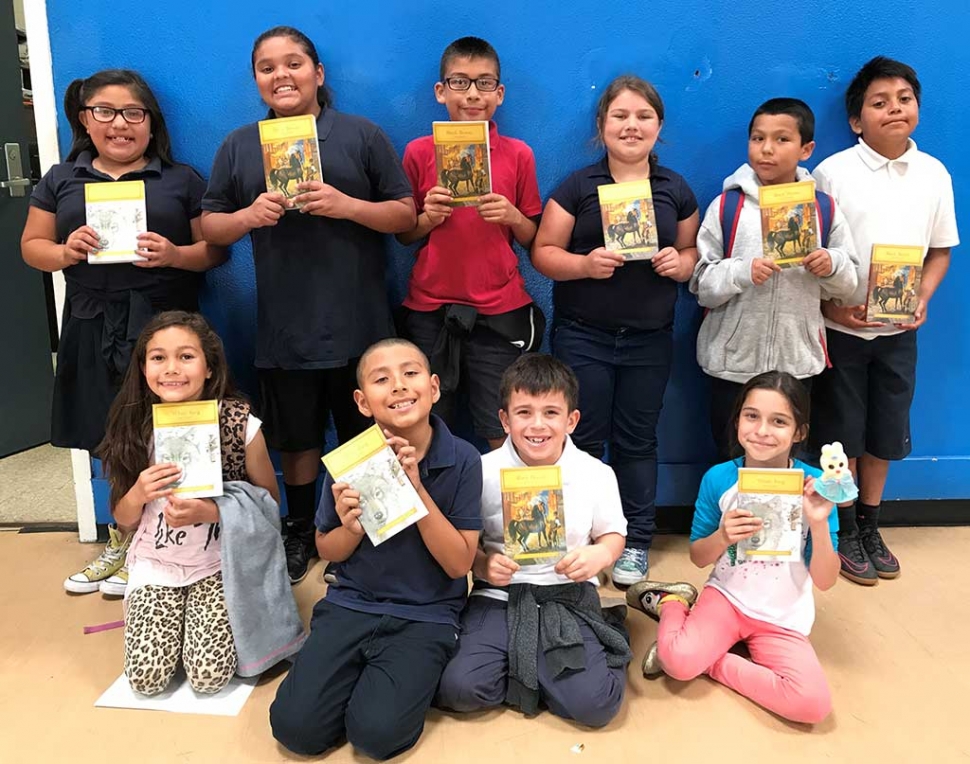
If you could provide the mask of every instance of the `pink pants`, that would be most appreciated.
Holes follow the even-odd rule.
[[[705,586],[692,611],[678,601],[668,601],[662,606],[658,638],[658,655],[665,672],[674,679],[688,681],[704,673],[778,715],[795,722],[816,723],[824,719],[831,711],[831,697],[821,666],[811,644],[806,636],[742,614],[719,590]],[[731,647],[742,641],[747,645],[751,660],[728,652]]]

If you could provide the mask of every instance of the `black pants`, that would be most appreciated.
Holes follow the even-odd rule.
[[[270,708],[270,721],[274,737],[289,750],[302,755],[319,755],[346,739],[359,751],[377,760],[390,758],[412,748],[422,733],[425,719],[441,675],[457,646],[456,627],[449,625],[409,621],[394,617],[358,612],[322,600],[314,607],[310,634]]]

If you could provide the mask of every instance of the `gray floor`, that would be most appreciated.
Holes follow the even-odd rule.
[[[0,459],[0,523],[75,523],[77,519],[70,450],[45,445]]]

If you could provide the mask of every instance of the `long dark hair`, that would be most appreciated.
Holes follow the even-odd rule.
[[[757,389],[776,391],[786,399],[792,411],[795,427],[795,434],[789,456],[793,454],[798,446],[807,439],[810,419],[810,397],[804,385],[797,378],[786,372],[770,371],[759,374],[748,381],[741,389],[735,401],[730,420],[731,436],[731,446],[729,450],[732,457],[740,456],[743,451],[737,437],[737,429],[741,411],[750,392]]]
[[[96,157],[98,152],[80,119],[80,112],[102,88],[110,86],[123,86],[128,88],[134,97],[142,103],[149,114],[151,135],[145,154],[150,157],[158,157],[165,165],[174,165],[171,153],[171,142],[164,118],[157,100],[147,83],[137,72],[126,69],[110,69],[97,72],[86,79],[76,79],[69,84],[64,97],[64,111],[72,130],[72,145],[66,161],[74,161],[82,151],[89,151]]]
[[[654,110],[661,124],[664,120],[665,111],[663,102],[657,90],[651,83],[638,76],[630,74],[617,76],[607,87],[600,98],[597,106],[596,117],[597,139],[602,143],[603,128],[610,105],[624,90],[628,90],[643,97]],[[655,151],[651,151],[649,158],[650,166],[656,166],[659,160]]]
[[[294,27],[286,26],[276,26],[260,34],[254,42],[251,55],[251,67],[255,78],[255,68],[257,52],[262,43],[269,39],[277,37],[287,37],[297,44],[310,59],[315,67],[321,64],[315,45],[304,33]],[[325,81],[317,88],[317,100],[321,109],[331,106],[333,101],[332,95]]]
[[[153,439],[152,404],[160,402],[148,385],[144,375],[147,347],[156,333],[167,328],[180,327],[195,334],[198,338],[211,375],[204,384],[201,399],[216,399],[221,401],[243,398],[237,391],[231,376],[221,339],[200,314],[181,311],[165,311],[154,316],[141,332],[135,346],[130,363],[119,392],[109,410],[105,437],[98,448],[97,455],[103,461],[110,488],[110,506],[114,507],[135,483],[141,471],[148,466],[149,445]]]

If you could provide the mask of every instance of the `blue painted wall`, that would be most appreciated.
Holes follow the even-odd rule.
[[[809,166],[854,142],[841,105],[845,87],[858,67],[876,53],[911,62],[923,79],[924,97],[916,138],[921,148],[940,158],[953,174],[961,232],[970,237],[970,162],[964,145],[967,113],[965,87],[970,71],[970,19],[965,0],[945,0],[925,9],[910,0],[673,2],[588,3],[577,0],[453,4],[379,1],[365,4],[287,3],[277,12],[260,0],[160,4],[95,0],[47,0],[56,89],[59,99],[70,80],[110,66],[138,68],[154,88],[169,123],[177,156],[207,174],[215,151],[227,132],[265,114],[248,66],[252,39],[270,25],[290,24],[305,30],[318,46],[338,109],[371,117],[387,131],[399,150],[445,114],[431,94],[441,50],[454,38],[471,33],[489,39],[500,52],[507,97],[496,118],[504,132],[525,139],[535,150],[543,198],[572,170],[594,159],[593,112],[600,90],[616,75],[630,70],[653,81],[667,102],[661,160],[687,177],[703,207],[718,193],[722,179],[746,159],[746,126],[753,108],[770,96],[789,95],[805,99],[818,115],[817,148]],[[949,275],[930,307],[928,326],[920,331],[919,381],[914,408],[914,456],[892,469],[886,498],[970,498],[970,420],[964,400],[970,368],[970,328],[965,305],[970,273],[963,251],[957,249]],[[706,395],[694,359],[693,339],[700,315],[689,295],[678,306],[676,364],[661,425],[661,504],[693,504],[697,480],[712,454],[707,425]],[[250,390],[255,286],[248,243],[235,246],[231,262],[208,275],[204,307],[224,336],[236,374]],[[389,290],[397,303],[403,296],[411,255],[395,245],[389,249]],[[533,297],[550,312],[550,285],[522,261]],[[66,123],[61,124],[62,151],[70,144]]]

